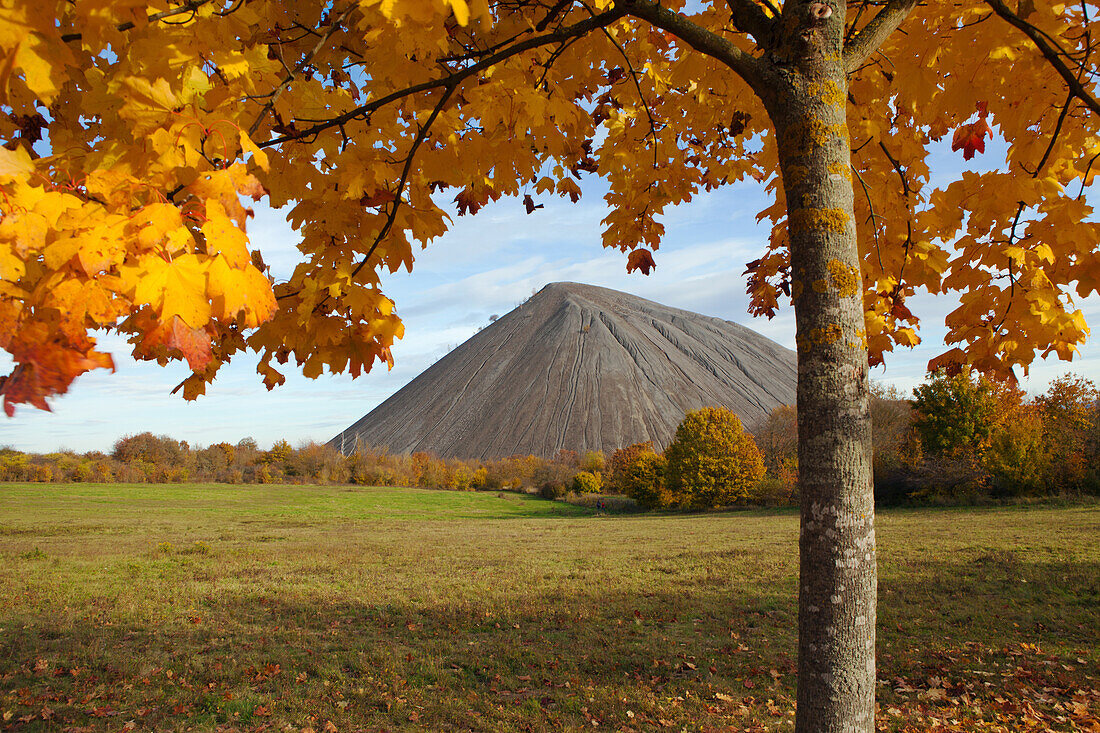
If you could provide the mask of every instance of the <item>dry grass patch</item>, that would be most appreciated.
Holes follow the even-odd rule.
[[[0,723],[3,730],[282,730],[286,729],[536,731],[549,730],[788,730],[792,719],[796,628],[797,518],[793,513],[744,512],[682,516],[597,516],[583,508],[524,496],[329,487],[3,485],[0,492]],[[889,511],[880,518],[880,725],[889,730],[969,729],[1088,730],[1097,712],[1100,509],[1095,508]]]

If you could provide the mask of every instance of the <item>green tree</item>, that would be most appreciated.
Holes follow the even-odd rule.
[[[915,414],[913,423],[925,453],[945,458],[979,461],[988,445],[998,420],[998,401],[993,383],[966,368],[953,375],[944,370],[938,370],[929,375],[928,380],[915,389],[912,404]]]
[[[711,508],[745,501],[765,473],[763,458],[751,436],[745,432],[739,418],[728,409],[719,407],[707,407],[686,413],[665,453],[668,464],[667,475],[668,489],[676,505],[686,508]]]

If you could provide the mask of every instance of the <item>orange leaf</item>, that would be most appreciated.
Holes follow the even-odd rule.
[[[210,335],[202,328],[192,328],[178,316],[172,316],[170,320],[157,326],[146,334],[142,344],[143,350],[160,345],[170,350],[178,350],[193,371],[202,370],[212,359]]]
[[[973,123],[961,126],[955,132],[952,142],[952,151],[964,150],[964,160],[970,160],[976,152],[984,153],[985,144],[984,139],[986,135],[992,136],[992,131],[984,118]]]
[[[633,250],[628,256],[627,271],[629,273],[639,269],[646,275],[650,274],[650,271],[656,267],[652,254],[648,249],[641,248]]]

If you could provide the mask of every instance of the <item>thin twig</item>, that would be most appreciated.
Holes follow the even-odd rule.
[[[147,22],[151,23],[188,12],[194,13],[200,7],[211,1],[209,0],[190,0],[182,6],[152,14],[147,17]],[[62,34],[61,40],[66,43],[83,39],[81,32]],[[123,33],[136,27],[135,23],[131,21],[127,21],[116,26],[116,30]],[[225,11],[226,15],[237,8],[232,8],[231,11]]]
[[[301,71],[310,64],[316,55],[339,28],[343,22],[357,6],[353,2],[330,25],[326,31],[312,48],[303,57],[293,70],[289,72],[277,88],[272,91],[269,99],[249,129],[248,133],[250,137],[257,132],[264,119],[274,106],[281,95]]]
[[[346,124],[355,119],[368,116],[376,110],[394,102],[421,92],[453,86],[474,75],[511,57],[535,48],[586,34],[593,30],[611,24],[626,15],[626,10],[617,6],[604,13],[543,35],[532,37],[441,78],[433,79],[399,90],[357,107],[333,118],[319,122],[301,131],[256,143],[259,148],[269,147],[315,135],[328,129]]]
[[[1086,89],[1081,81],[1066,65],[1061,56],[1073,57],[1063,49],[1061,54],[1046,34],[1021,18],[1008,7],[1003,0],[986,0],[987,4],[1002,18],[1028,36],[1046,59],[1062,77],[1072,93],[1078,98],[1094,113],[1100,114],[1100,102]]]

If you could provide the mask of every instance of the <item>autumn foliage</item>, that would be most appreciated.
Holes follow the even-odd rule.
[[[667,480],[668,488],[678,506],[698,508],[712,508],[746,501],[765,473],[763,458],[751,436],[745,432],[738,417],[726,408],[707,407],[687,413],[678,427],[673,440],[665,452],[668,463]]]
[[[104,331],[124,334],[138,359],[185,361],[193,372],[180,386],[185,397],[197,397],[224,364],[244,349],[257,353],[262,381],[273,388],[291,362],[312,378],[326,370],[356,374],[391,360],[390,346],[403,332],[393,304],[381,291],[379,273],[412,267],[414,249],[444,234],[452,214],[469,215],[510,196],[532,214],[548,196],[578,200],[585,175],[608,181],[604,244],[629,252],[627,269],[650,272],[663,233],[662,212],[704,191],[749,178],[766,183],[776,200],[759,215],[774,225],[768,252],[747,267],[754,313],[772,315],[792,290],[783,186],[775,131],[757,89],[684,38],[718,38],[740,57],[751,57],[776,39],[761,30],[778,21],[750,2],[733,25],[724,5],[518,3],[454,0],[419,2],[79,2],[10,2],[0,14],[0,341],[16,365],[0,387],[8,415],[21,402],[42,408],[83,372],[114,365],[95,340]],[[1087,17],[1076,6],[972,1],[917,7],[903,32],[880,38],[882,52],[850,70],[847,112],[853,166],[832,174],[857,186],[855,204],[861,273],[835,273],[837,288],[863,290],[870,358],[920,340],[908,299],[918,290],[962,293],[960,305],[947,318],[949,350],[936,365],[970,362],[1000,373],[1050,350],[1067,359],[1087,334],[1082,314],[1070,298],[1096,292],[1100,233],[1085,192],[1096,171],[1097,138]],[[300,260],[285,281],[276,281],[246,227],[256,200],[285,211],[301,237]],[[928,175],[928,146],[948,136],[966,161],[983,153],[987,139],[1008,141],[1005,165],[940,182]],[[869,36],[873,12],[850,12],[845,37],[857,45]]]
[[[626,494],[646,508],[700,509],[757,502],[763,499],[761,492],[765,470],[762,455],[752,437],[744,431],[738,418],[726,408],[704,408],[688,413],[678,427],[674,440],[662,454],[658,454],[651,443],[640,443],[618,450],[611,458],[611,488]]]
[[[1092,381],[1071,374],[1052,381],[1046,393],[1030,399],[1018,388],[965,372],[954,375],[939,372],[930,374],[908,403],[895,399],[883,400],[876,421],[875,470],[876,498],[885,503],[911,502],[962,503],[1036,497],[1100,494],[1100,396]]]
[[[215,482],[219,483],[340,484],[417,487],[450,490],[537,490],[539,477],[552,472],[571,477],[579,472],[578,463],[532,456],[515,456],[488,461],[445,459],[427,453],[395,454],[385,449],[360,444],[346,456],[328,446],[310,442],[294,447],[284,440],[276,441],[268,450],[261,449],[250,437],[233,444],[220,442],[202,448],[165,436],[144,433],[119,439],[110,453],[92,452],[82,454],[71,452],[28,454],[9,449],[0,449],[0,481],[127,483]]]

